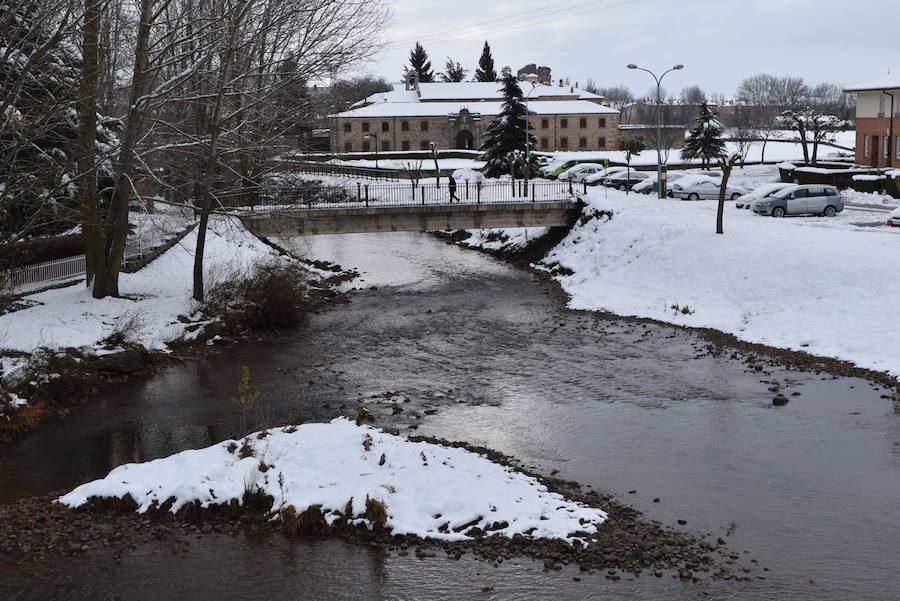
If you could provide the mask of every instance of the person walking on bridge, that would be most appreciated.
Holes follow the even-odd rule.
[[[451,174],[448,179],[448,188],[450,196],[450,202],[451,204],[455,199],[459,204],[460,200],[456,196],[456,192],[457,186],[456,181]]]

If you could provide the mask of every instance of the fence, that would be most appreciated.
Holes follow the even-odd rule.
[[[364,184],[360,182],[331,187],[321,186],[260,189],[256,202],[244,206],[252,210],[355,208],[359,207],[436,205],[453,203],[478,204],[536,202],[555,202],[574,199],[585,190],[584,185],[561,181],[525,182],[521,180],[512,180],[505,182],[458,182],[453,190],[446,184],[429,184],[399,183],[391,185]]]
[[[59,282],[86,275],[86,257],[82,254],[75,256],[42,262],[10,270],[0,275],[0,291],[11,292],[26,292],[54,282]],[[155,233],[149,236],[127,240],[123,256],[123,264],[127,263],[132,260],[142,258],[167,241],[171,237],[161,233]]]

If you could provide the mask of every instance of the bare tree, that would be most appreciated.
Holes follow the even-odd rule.
[[[734,166],[741,158],[736,152],[729,155],[722,154],[718,157],[717,163],[722,172],[722,178],[719,189],[719,195],[717,208],[716,229],[717,234],[724,234],[723,222],[725,197],[727,193],[727,184]]]
[[[589,86],[587,90],[602,95],[609,104],[615,108],[620,108],[624,105],[634,101],[634,96],[628,88],[623,85],[601,88],[598,90],[591,90],[592,83],[589,79]]]
[[[683,88],[680,95],[682,104],[698,106],[707,101],[707,95],[697,84]]]

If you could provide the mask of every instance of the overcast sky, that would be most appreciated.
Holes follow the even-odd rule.
[[[393,27],[385,34],[388,45],[366,70],[398,81],[415,40],[422,40],[436,73],[443,70],[447,55],[462,63],[471,78],[485,39],[491,44],[498,73],[504,64],[516,69],[529,63],[551,66],[553,78],[566,77],[583,84],[590,77],[601,87],[625,83],[637,96],[646,93],[654,83],[649,74],[624,68],[631,61],[658,73],[680,62],[686,69],[668,74],[662,84],[671,94],[695,83],[708,92],[721,92],[731,96],[742,78],[760,72],[801,76],[811,83],[826,81],[843,84],[866,80],[900,70],[900,45],[897,26],[900,0],[632,0],[393,0]]]

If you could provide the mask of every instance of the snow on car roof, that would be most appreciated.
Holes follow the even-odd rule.
[[[749,193],[743,196],[748,199],[762,198],[772,193],[794,185],[796,184],[780,182],[775,183],[770,183],[764,184],[755,188]]]
[[[705,175],[699,174],[693,174],[691,175],[686,175],[678,180],[679,185],[684,188],[689,187],[706,182],[712,182],[718,186],[722,180]]]

